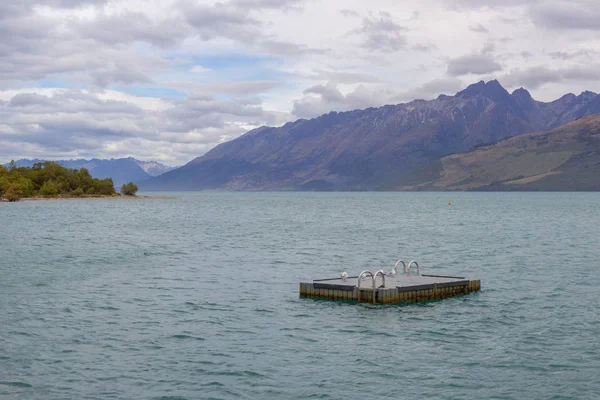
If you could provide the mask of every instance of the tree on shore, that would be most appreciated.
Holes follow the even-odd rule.
[[[4,186],[4,189],[2,195],[4,198],[10,202],[15,202],[20,200],[22,196],[22,192],[20,186],[17,185],[12,183],[7,184],[9,185]]]
[[[121,194],[128,196],[135,196],[138,190],[138,186],[132,182],[128,182],[130,183],[124,184],[122,185],[121,190],[120,189]]]
[[[112,178],[98,179],[92,177],[87,169],[83,168],[79,170],[66,168],[56,163],[50,162],[37,163],[30,167],[19,167],[12,161],[8,168],[0,165],[0,197],[10,201],[17,201],[22,197],[42,196],[46,197],[69,196],[110,196],[116,194]]]

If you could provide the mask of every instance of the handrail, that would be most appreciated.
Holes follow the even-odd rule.
[[[358,277],[358,287],[360,290],[361,284],[361,280],[363,279],[363,275],[366,276],[370,276],[373,280],[374,273],[369,270],[365,270],[360,273]]]
[[[417,275],[420,275],[419,266],[419,265],[416,261],[412,260],[408,265],[407,270],[408,275],[411,275],[410,270],[413,264],[416,265],[417,273]]]
[[[360,296],[361,281],[364,275],[365,276],[369,276],[371,277],[373,290],[375,290],[375,284],[376,286],[374,275],[370,270],[365,270],[360,273],[358,277],[358,303],[360,303],[360,299],[361,295]]]
[[[407,273],[406,272],[406,265],[402,260],[398,260],[395,265],[394,268],[395,273],[397,276],[398,272],[398,266],[401,262],[403,265],[403,274]]]
[[[381,275],[382,276],[383,286],[385,289],[385,278],[386,276],[384,271],[382,270],[380,270],[376,272],[373,279],[374,279],[374,287],[376,287],[376,284],[377,276]]]

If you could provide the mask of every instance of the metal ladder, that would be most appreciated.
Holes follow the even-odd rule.
[[[359,274],[358,279],[358,303],[362,302],[361,301],[361,283],[363,279],[370,277],[371,279],[372,299],[372,303],[375,304],[376,300],[377,288],[377,280],[378,276],[382,276],[382,288],[386,288],[386,273],[382,270],[380,270],[375,273],[369,270],[364,270]],[[399,263],[403,265],[403,275],[412,276],[411,269],[414,265],[416,268],[416,276],[420,276],[420,270],[418,262],[414,260],[410,261],[407,265],[403,260],[398,260],[394,267],[394,275],[397,275]]]
[[[395,265],[394,268],[395,274],[399,273],[398,272],[398,265],[401,263],[403,266],[403,275],[412,275],[410,271],[411,271],[411,268],[414,264],[416,267],[416,275],[420,275],[419,266],[419,264],[415,261],[414,260],[409,263],[407,267],[407,265],[404,261],[400,260],[398,260]]]
[[[376,282],[377,284],[377,277],[380,276],[382,277],[382,285],[381,287],[385,288],[385,278],[386,276],[384,271],[380,270],[373,274],[373,272],[369,270],[365,270],[360,273],[358,277],[358,303],[362,302],[361,301],[361,291],[360,293],[362,279],[367,277],[371,277],[372,285],[372,303],[375,304],[376,300],[377,287]]]

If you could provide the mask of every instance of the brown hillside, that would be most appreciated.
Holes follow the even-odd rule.
[[[425,183],[405,185],[401,189],[458,190],[600,190],[600,114],[595,114],[546,132],[526,134],[504,140],[492,145],[484,147],[465,153],[451,155],[441,159],[436,171],[437,179]]]

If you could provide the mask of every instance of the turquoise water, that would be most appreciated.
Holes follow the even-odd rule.
[[[372,399],[391,398],[502,399],[599,398],[600,388],[600,212],[600,193],[205,193],[149,200],[42,201],[0,205],[0,398],[37,399]],[[298,281],[338,275],[342,269],[354,274],[365,268],[390,269],[398,258],[419,260],[423,273],[463,275],[483,281],[481,293],[414,306],[373,306],[298,299]]]

